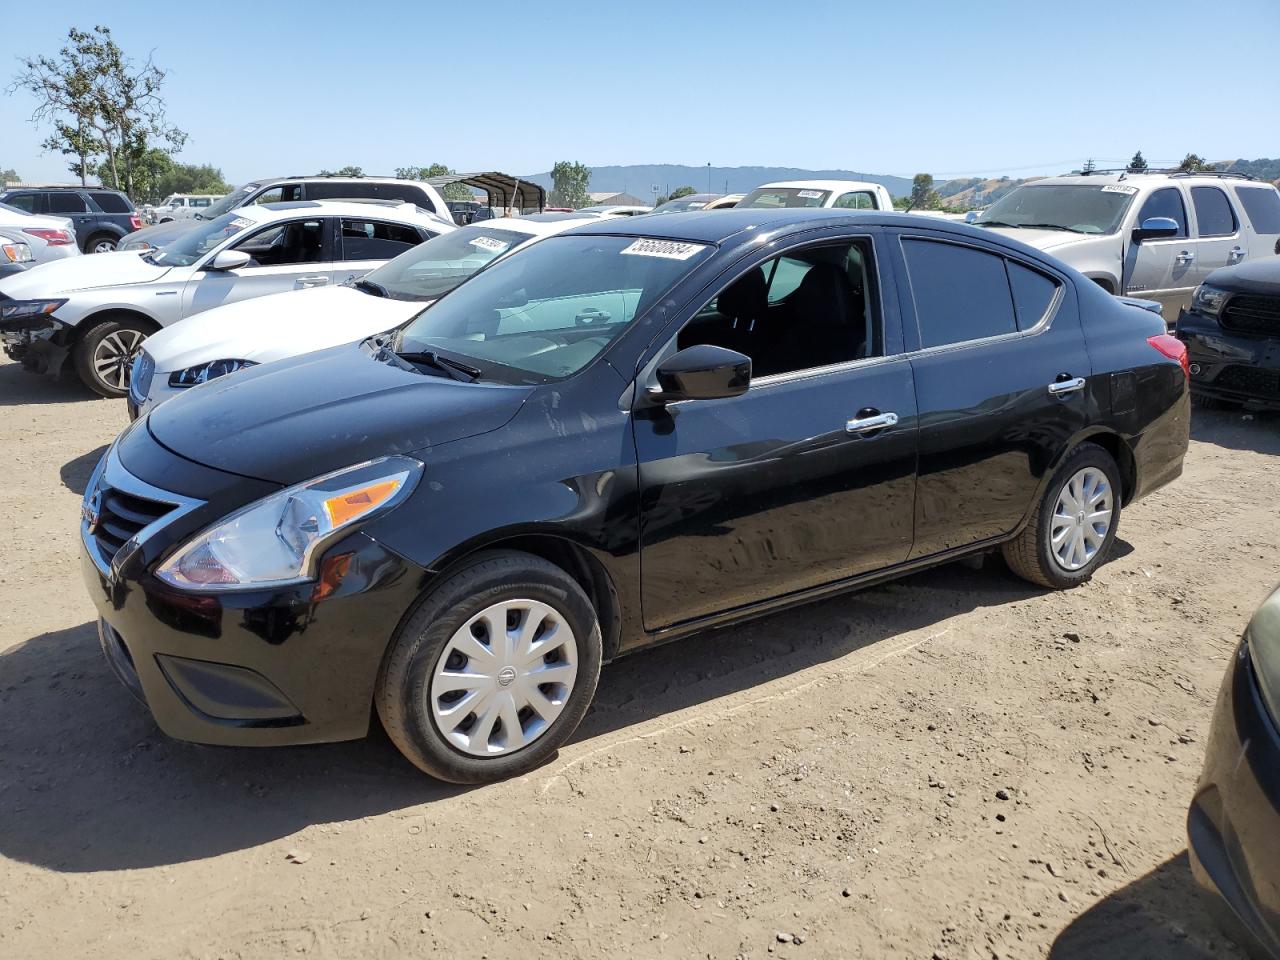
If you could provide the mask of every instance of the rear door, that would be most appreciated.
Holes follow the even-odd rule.
[[[913,371],[920,430],[913,558],[925,557],[1006,535],[1015,529],[1029,510],[1043,477],[1103,398],[1096,396],[1073,289],[1066,278],[1034,261],[1025,261],[996,247],[957,241],[929,230],[900,231],[893,249],[901,264],[904,326]]]
[[[1248,252],[1241,219],[1224,188],[1212,185],[1190,187],[1195,226],[1195,258],[1191,273],[1196,287],[1214,270],[1243,260]]]
[[[1249,254],[1254,257],[1265,257],[1280,253],[1280,191],[1268,184],[1254,184],[1240,183],[1231,186],[1244,212],[1245,232]]]
[[[183,296],[183,317],[229,303],[275,293],[330,284],[339,265],[334,261],[334,217],[305,216],[276,222],[249,232],[229,248],[246,252],[253,258],[248,266],[232,271],[197,271],[186,285]]]
[[[882,271],[876,231],[861,231],[759,252],[707,291],[710,297],[662,347],[658,356],[706,342],[751,355],[755,373],[748,393],[735,398],[638,407],[632,417],[639,466],[643,616],[647,630],[656,630],[902,563],[911,547],[916,447],[915,403],[910,363],[902,353],[896,299],[879,293],[892,287],[891,275]],[[770,297],[771,278],[783,278],[789,293]]]
[[[343,217],[338,221],[337,240],[338,244],[337,261],[334,266],[334,283],[353,282],[387,261],[411,249],[437,234],[415,226],[370,218]]]

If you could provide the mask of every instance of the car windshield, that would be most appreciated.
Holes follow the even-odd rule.
[[[205,208],[194,214],[194,218],[198,220],[212,220],[244,204],[249,196],[258,188],[258,184],[249,184],[239,190],[228,194]]]
[[[232,213],[228,213],[208,223],[198,224],[161,249],[146,254],[153,264],[169,267],[190,266],[229,237],[253,225],[255,220]]]
[[[434,300],[451,290],[494,259],[532,238],[532,233],[488,227],[470,226],[437,236],[409,250],[366,275],[357,287],[400,300]]]
[[[548,238],[492,265],[419,314],[400,332],[393,349],[407,357],[427,351],[460,360],[481,370],[481,378],[526,383],[540,383],[569,377],[588,365],[638,316],[711,253],[712,247],[688,242],[618,236],[566,235]]]
[[[682,199],[684,198],[669,201],[655,208],[653,212],[662,214],[682,212],[701,209],[710,201],[703,199]]]
[[[789,208],[822,207],[831,195],[831,191],[796,187],[761,187],[752,191],[736,204],[736,208]]]
[[[977,226],[1002,226],[1059,229],[1092,234],[1108,234],[1117,230],[1137,190],[1135,186],[1120,184],[1083,184],[1025,185],[1015,189],[985,210],[973,223]]]

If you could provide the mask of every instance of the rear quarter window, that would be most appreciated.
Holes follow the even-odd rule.
[[[1280,234],[1280,193],[1275,188],[1263,187],[1236,187],[1236,193],[1255,232],[1262,234]]]
[[[1019,330],[1027,330],[1036,326],[1045,316],[1053,302],[1059,286],[1057,281],[1038,271],[1010,260],[1006,262],[1010,287],[1013,297]]]
[[[106,213],[132,213],[132,207],[129,201],[119,194],[102,191],[96,191],[89,194],[101,210]]]

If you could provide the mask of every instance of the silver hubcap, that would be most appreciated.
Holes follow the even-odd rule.
[[[99,253],[111,252],[114,251],[116,246],[115,242],[108,240],[103,240],[96,243],[92,252]]]
[[[1113,495],[1105,473],[1096,468],[1086,467],[1071,477],[1061,490],[1050,526],[1051,550],[1057,565],[1068,571],[1078,571],[1092,561],[1104,543],[1112,522],[1113,510]]]
[[[111,332],[99,342],[94,352],[93,359],[94,370],[100,381],[106,385],[115,389],[122,390],[126,389],[130,368],[145,337],[141,331],[126,329]]]
[[[438,729],[454,747],[472,756],[493,757],[517,751],[543,736],[564,709],[578,676],[578,653],[575,636],[561,613],[540,601],[517,599],[496,603],[472,617],[450,638],[435,667],[428,692],[430,710]]]

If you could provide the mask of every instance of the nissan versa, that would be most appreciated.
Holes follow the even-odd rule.
[[[601,664],[636,649],[999,546],[1015,573],[1044,588],[1082,584],[1109,554],[1123,506],[1179,476],[1189,437],[1185,350],[1153,312],[1118,301],[1069,267],[1014,240],[955,223],[883,212],[748,209],[598,222],[558,235],[497,261],[391,333],[258,367],[195,387],[136,421],[113,444],[89,481],[82,514],[83,567],[108,660],[171,736],[212,744],[275,745],[362,737],[375,710],[394,742],[420,769],[451,782],[482,782],[521,773],[544,761],[573,733],[593,697]]]

